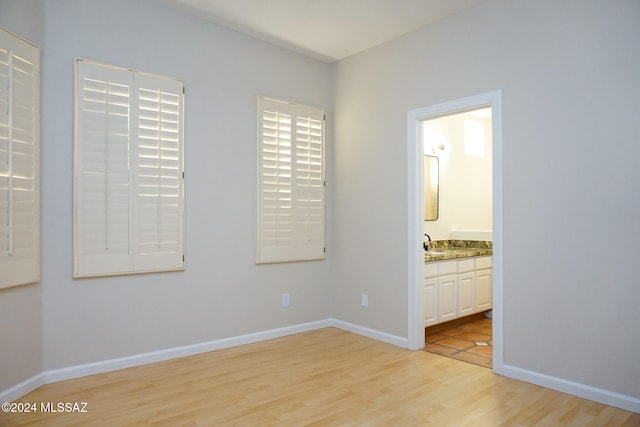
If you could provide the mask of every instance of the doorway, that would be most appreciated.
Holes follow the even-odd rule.
[[[478,108],[422,121],[421,135],[424,146],[425,212],[424,233],[429,236],[425,256],[424,301],[425,351],[487,367],[492,366],[492,321],[489,315],[492,304],[492,190],[493,186],[492,165],[492,120],[490,107]]]
[[[492,114],[492,179],[493,207],[492,229],[493,233],[493,323],[492,327],[493,343],[493,372],[502,373],[503,369],[503,243],[502,152],[502,119],[501,90],[482,94],[412,110],[408,114],[408,140],[408,210],[409,214],[408,243],[408,348],[416,350],[423,348],[425,343],[424,322],[424,251],[422,246],[425,209],[423,201],[424,195],[424,174],[423,165],[424,147],[421,135],[424,121],[455,114],[490,107]]]

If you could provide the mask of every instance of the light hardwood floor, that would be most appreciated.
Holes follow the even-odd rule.
[[[640,415],[495,375],[489,369],[421,351],[411,351],[334,328],[328,328],[272,340],[46,385],[21,398],[20,402],[43,403],[87,402],[86,413],[54,413],[0,414],[0,426],[257,426],[274,425],[297,426],[530,426],[640,426]]]

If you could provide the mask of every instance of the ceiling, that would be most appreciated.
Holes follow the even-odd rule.
[[[328,63],[336,61],[393,39],[480,3],[485,0],[158,0],[164,3],[221,25]]]

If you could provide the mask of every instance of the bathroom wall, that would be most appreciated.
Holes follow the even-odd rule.
[[[425,145],[425,154],[438,156],[439,162],[439,216],[437,221],[424,221],[424,231],[434,240],[450,239],[452,231],[462,232],[467,236],[474,236],[472,232],[483,231],[485,235],[490,235],[493,226],[492,205],[492,159],[491,120],[473,116],[468,113],[461,113],[425,121],[423,129],[423,137]],[[465,120],[472,121],[482,127],[482,155],[468,153],[465,149]]]

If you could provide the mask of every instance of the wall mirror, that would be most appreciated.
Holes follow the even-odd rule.
[[[439,209],[439,162],[438,157],[425,155],[424,158],[424,203],[425,221],[433,221],[438,219]]]

